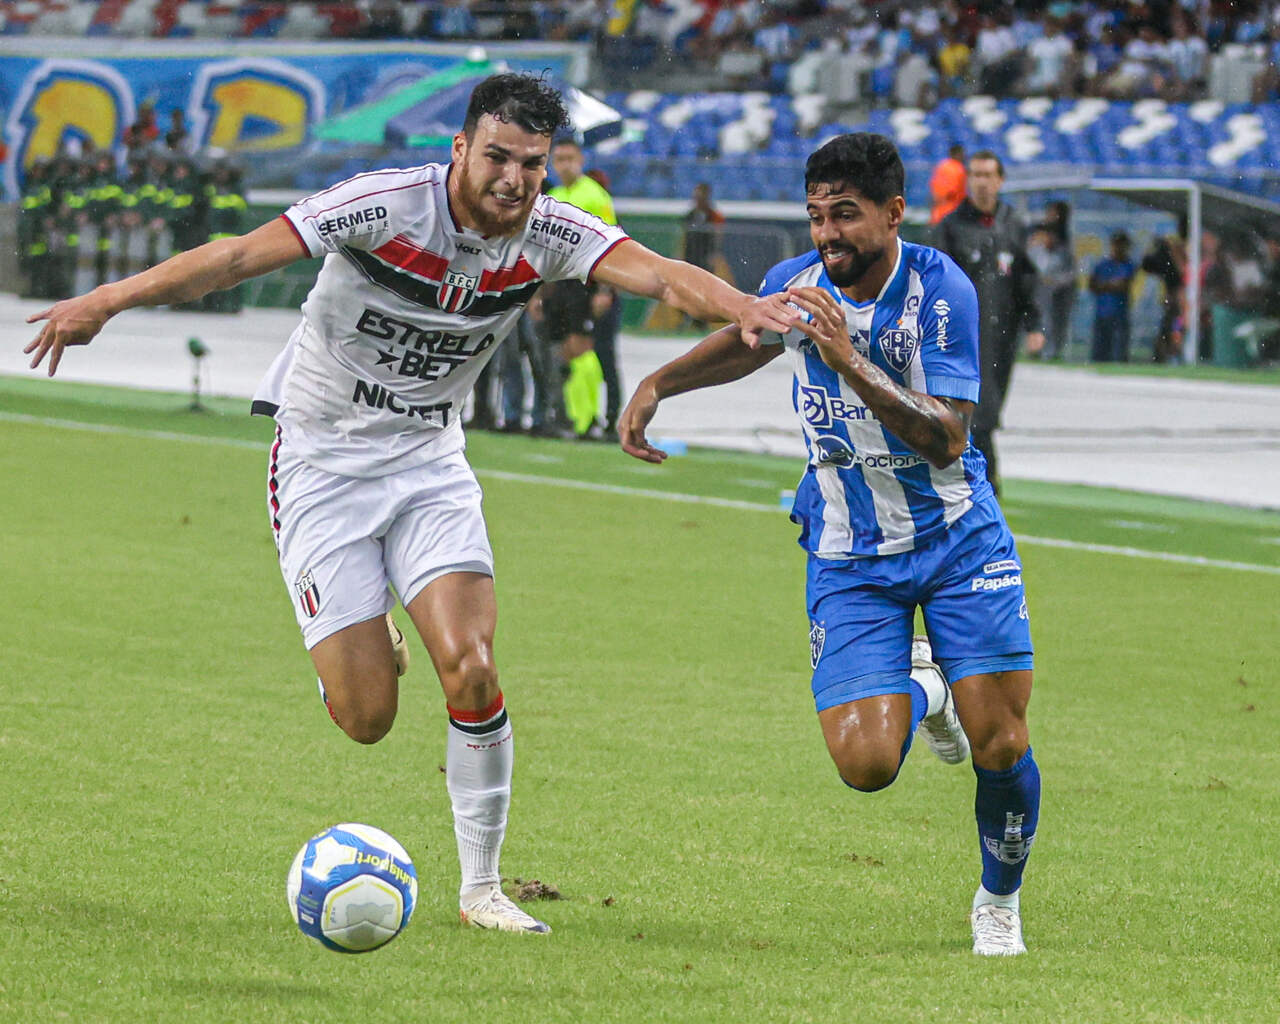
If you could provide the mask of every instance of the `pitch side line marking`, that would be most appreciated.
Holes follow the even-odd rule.
[[[648,498],[682,503],[779,514],[779,505],[681,493],[501,470],[477,469],[477,475],[510,482],[533,484],[624,496]],[[1280,567],[1120,546],[1028,535],[1016,535],[1018,543],[1221,569],[1280,575]],[[221,438],[50,418],[0,411],[0,420],[95,433],[111,434],[155,440],[166,440],[231,447],[267,452],[267,443],[230,438]]]

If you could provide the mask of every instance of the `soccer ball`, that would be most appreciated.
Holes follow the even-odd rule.
[[[287,900],[298,929],[331,950],[348,953],[367,952],[388,943],[409,923],[417,898],[416,871],[406,850],[386,832],[366,824],[346,823],[329,827],[306,842],[294,859],[287,878]]]

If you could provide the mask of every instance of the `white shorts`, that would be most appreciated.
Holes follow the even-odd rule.
[[[431,581],[456,570],[493,575],[493,558],[481,509],[482,493],[471,468],[460,450],[423,466],[379,477],[359,478],[336,475],[314,467],[292,454],[277,428],[268,470],[268,509],[281,569],[307,649],[347,626],[382,615],[395,605],[389,585],[407,606]]]

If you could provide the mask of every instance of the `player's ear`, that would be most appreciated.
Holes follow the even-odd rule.
[[[453,138],[451,149],[451,157],[454,162],[461,162],[465,157],[468,139],[465,133],[460,131]]]
[[[890,199],[887,205],[887,210],[889,227],[896,229],[901,225],[905,215],[905,199],[899,195]]]

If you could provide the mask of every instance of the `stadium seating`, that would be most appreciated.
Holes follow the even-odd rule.
[[[1154,100],[1127,102],[1096,100],[998,100],[988,97],[941,101],[932,111],[875,109],[860,121],[826,121],[806,135],[800,128],[811,118],[801,102],[788,97],[730,93],[687,94],[611,93],[604,98],[628,115],[628,139],[599,146],[592,159],[611,175],[617,192],[685,198],[700,179],[712,183],[718,199],[793,199],[807,153],[833,134],[854,130],[876,131],[894,138],[913,173],[914,201],[924,201],[922,173],[943,156],[950,145],[958,142],[968,150],[991,149],[1005,160],[1010,176],[1119,174],[1163,177],[1188,175],[1260,192],[1267,178],[1260,172],[1280,159],[1280,112],[1274,105],[1168,104]],[[667,172],[641,178],[635,168],[660,159]]]

